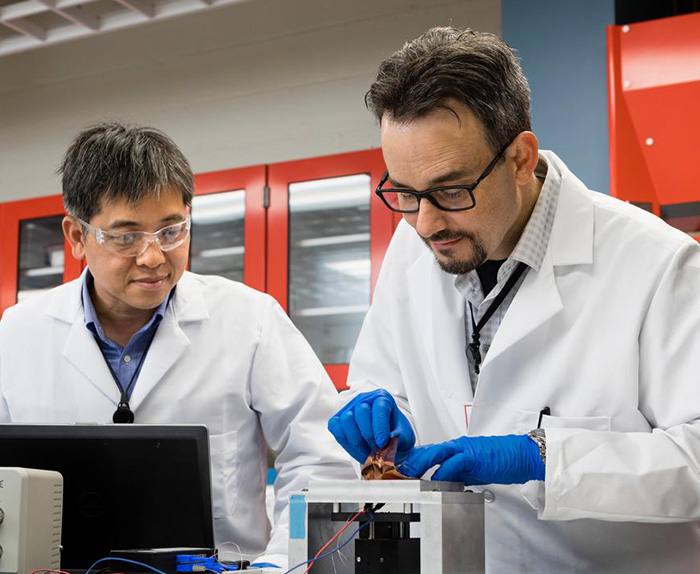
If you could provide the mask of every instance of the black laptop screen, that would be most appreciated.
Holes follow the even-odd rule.
[[[214,547],[211,501],[211,488],[207,429],[198,426],[102,425],[0,425],[0,465],[59,471],[64,477],[64,490],[61,567],[72,569],[88,568],[95,560],[108,556],[109,550],[176,547]]]

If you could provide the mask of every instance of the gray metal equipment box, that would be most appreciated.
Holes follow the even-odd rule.
[[[45,569],[60,570],[60,553],[63,491],[63,478],[59,472],[9,467],[0,467],[0,574],[29,574],[35,570]]]
[[[317,574],[391,574],[395,572],[403,574],[483,574],[485,570],[484,553],[484,503],[482,494],[465,491],[462,484],[430,481],[312,481],[308,488],[293,494],[290,499],[290,526],[289,563],[290,567],[312,559],[327,541],[360,509],[370,506],[384,505],[374,512],[374,520],[369,521],[367,515],[363,515],[356,526],[350,528],[323,553],[334,550],[348,538],[358,527],[367,522],[354,541],[343,548],[343,557],[331,556],[314,562],[313,571]]]

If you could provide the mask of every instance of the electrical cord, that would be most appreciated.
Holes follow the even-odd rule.
[[[145,568],[158,574],[168,574],[150,565],[140,562],[128,559],[115,557],[107,557],[96,560],[86,571],[85,574],[89,574],[93,571],[94,567],[101,563],[112,561],[134,564]]]
[[[354,540],[355,536],[364,528],[374,521],[373,511],[380,507],[378,506],[371,510],[366,509],[372,505],[366,505],[366,507],[362,510],[335,535],[324,547],[325,548],[331,543],[362,514],[369,513],[370,519],[354,531],[345,542],[336,548],[324,554],[317,553],[316,557],[296,565],[283,573],[288,574],[301,567],[308,564],[309,566],[306,571],[307,573],[313,564],[315,562],[337,553]]]
[[[219,563],[214,557],[200,557],[183,555],[177,557],[177,564],[176,568],[178,572],[203,572],[205,571],[218,573],[238,571],[238,566],[232,568]],[[158,574],[169,574],[148,564],[128,559],[116,557],[108,557],[96,560],[84,574],[91,574],[96,566],[101,563],[114,561],[138,565]],[[68,574],[64,572],[46,570],[39,570],[31,574],[38,574],[42,572],[58,572],[58,574]]]
[[[326,549],[326,548],[332,544],[332,542],[339,538],[340,535],[347,530],[352,523],[361,515],[365,513],[365,509],[362,509],[355,514],[325,545],[317,552],[313,560],[309,564],[303,574],[307,574],[313,566],[316,560]]]

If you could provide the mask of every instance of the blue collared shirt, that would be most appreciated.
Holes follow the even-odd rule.
[[[86,326],[95,336],[104,356],[116,375],[123,389],[127,389],[133,377],[135,377],[134,383],[128,391],[129,398],[138,378],[137,370],[141,367],[144,354],[159,324],[166,312],[170,296],[166,297],[147,324],[137,331],[131,338],[126,348],[106,336],[100,322],[90,296],[89,285],[93,278],[89,270],[86,273],[82,288],[82,300]]]

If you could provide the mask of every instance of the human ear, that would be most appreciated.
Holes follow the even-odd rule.
[[[538,141],[533,132],[526,131],[520,133],[514,142],[515,156],[514,154],[515,170],[515,180],[518,185],[526,185],[532,179],[539,157],[539,150]]]
[[[71,251],[74,258],[78,260],[83,260],[85,257],[85,239],[82,225],[74,218],[70,216],[65,216],[62,222],[62,228],[65,238],[71,246]]]

